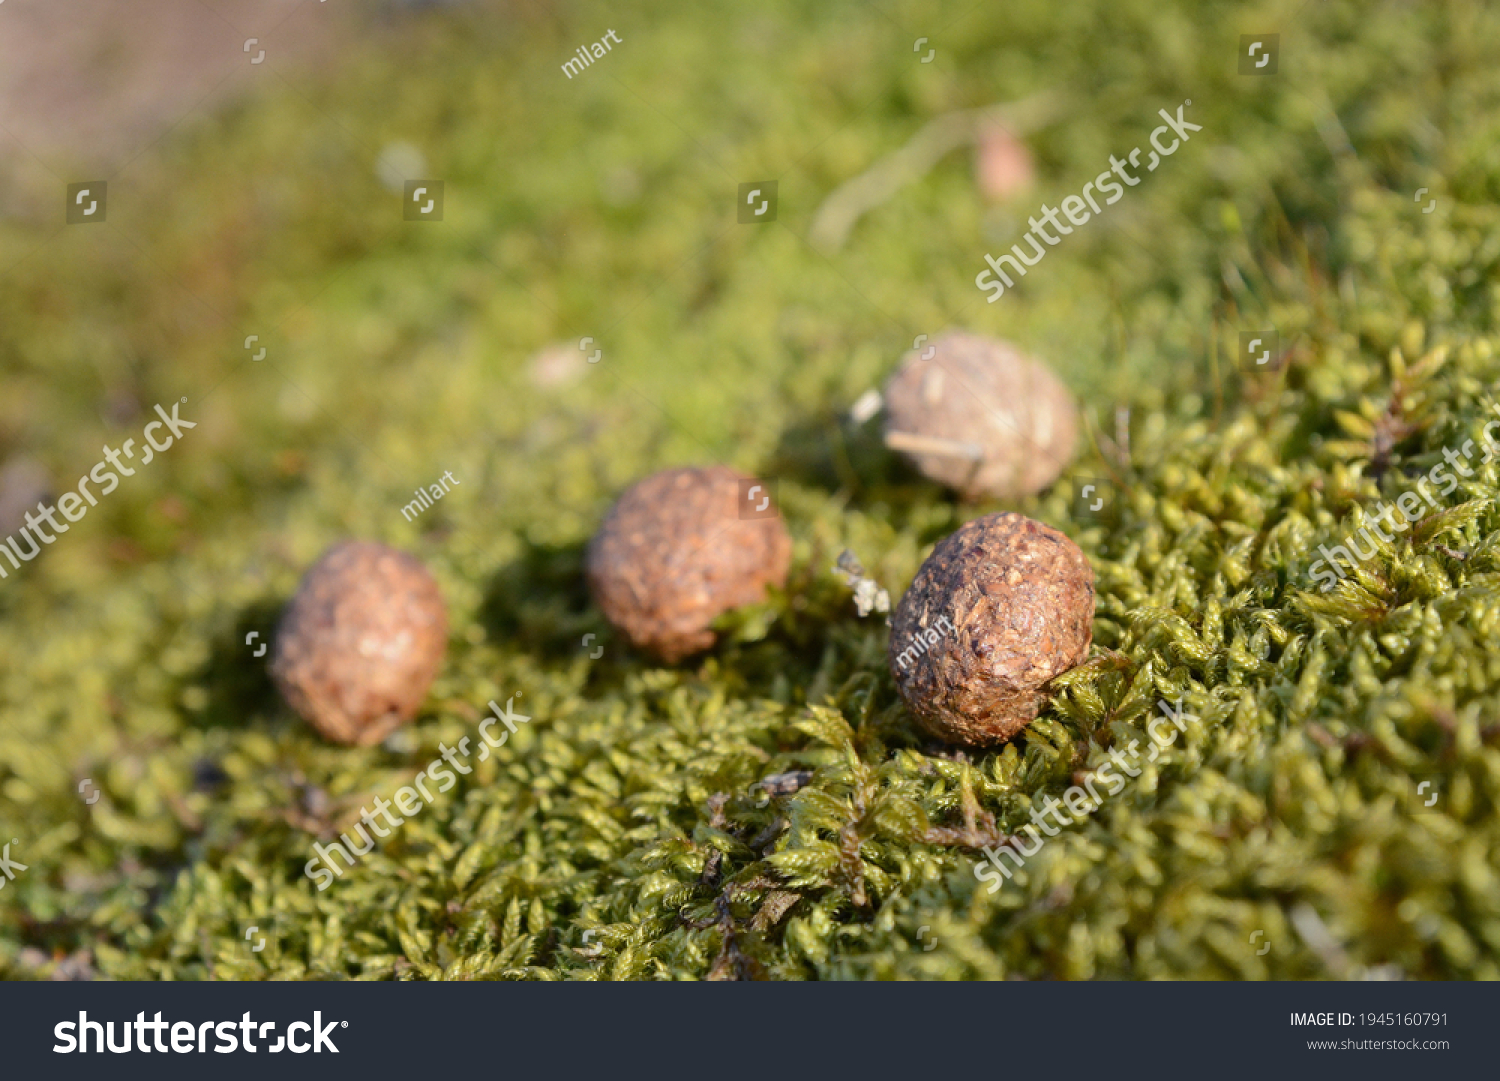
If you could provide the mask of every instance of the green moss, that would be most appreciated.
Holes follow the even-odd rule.
[[[339,70],[254,99],[150,154],[109,205],[115,233],[66,234],[0,296],[7,381],[0,446],[40,455],[67,478],[140,425],[102,425],[98,402],[122,391],[148,406],[185,396],[201,428],[0,589],[0,831],[27,869],[0,894],[0,976],[31,977],[86,949],[100,974],[118,978],[1301,978],[1389,964],[1416,978],[1499,977],[1500,474],[1487,463],[1334,591],[1319,592],[1310,565],[1486,423],[1495,395],[1500,166],[1494,157],[1500,17],[1478,6],[1283,5],[1255,18],[1282,33],[1281,75],[1259,81],[1234,75],[1237,8],[1128,2],[974,8],[683,5],[631,24],[583,5],[559,29],[483,8],[368,32]],[[913,340],[953,322],[1013,339],[1050,361],[1086,402],[1093,433],[1114,435],[1116,406],[1129,410],[1129,456],[1089,449],[1051,493],[1007,506],[1069,530],[1098,574],[1097,657],[1062,680],[1052,705],[1016,745],[969,756],[925,742],[897,703],[878,619],[859,620],[832,563],[845,546],[896,596],[936,539],[992,505],[957,507],[840,416]],[[764,608],[728,619],[720,648],[668,670],[626,649],[589,605],[581,582],[582,546],[615,493],[650,469],[713,457],[774,478],[796,543],[792,582]],[[350,533],[408,546],[434,568],[454,615],[449,658],[417,723],[385,747],[353,751],[324,744],[277,701],[249,648],[322,548]],[[861,221],[844,252],[824,259],[801,240],[820,198],[940,114],[1051,88],[1068,94],[1067,113],[1036,136],[1040,187],[1013,207],[985,210],[958,155]],[[1095,225],[1079,229],[1002,302],[986,306],[971,279],[1036,205],[1075,191],[1186,97],[1204,130]],[[301,872],[310,850],[475,728],[487,701],[518,694],[531,723],[323,893]],[[1196,716],[1183,738],[992,896],[972,874],[979,847],[1133,739],[1164,699]],[[406,227],[372,173],[377,148],[393,138],[420,142],[447,188],[444,223]],[[588,334],[606,353],[571,384],[537,386],[527,358]],[[780,221],[743,229],[729,215],[737,180],[780,177]],[[1284,370],[1249,377],[1235,369],[1239,331],[1269,326],[1290,349]],[[569,83],[553,62],[612,22],[623,40],[604,67]],[[1111,477],[1121,494],[1104,522],[1071,519],[1072,477]],[[405,492],[450,469],[462,486],[415,524],[400,518]],[[797,793],[765,799],[755,782],[793,769],[814,771]],[[5,244],[40,243],[43,227],[9,222]],[[1309,909],[1343,951],[1307,945]],[[909,41],[926,34],[943,63],[917,66]],[[240,360],[247,333],[271,343],[267,362]],[[1432,215],[1411,200],[1418,185],[1441,196]]]

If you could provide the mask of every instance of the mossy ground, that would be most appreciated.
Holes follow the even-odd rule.
[[[62,965],[114,978],[1326,977],[1381,964],[1412,978],[1500,977],[1500,515],[1498,467],[1487,464],[1336,592],[1318,593],[1309,564],[1483,425],[1495,400],[1500,209],[1500,13],[1476,4],[879,3],[845,3],[458,6],[372,23],[330,71],[292,72],[211,117],[197,116],[112,182],[107,228],[5,223],[0,450],[41,456],[63,486],[176,398],[199,427],[0,590],[0,837],[27,868],[0,894],[0,976],[45,977]],[[1098,574],[1097,652],[1021,740],[997,753],[965,754],[924,741],[896,701],[878,618],[859,619],[831,564],[846,545],[896,595],[933,544],[968,516],[1014,508],[1070,532]],[[711,655],[664,669],[613,638],[582,589],[582,548],[613,495],[651,469],[716,459],[775,480],[797,548],[787,592],[734,620]],[[409,547],[438,575],[454,617],[449,659],[415,725],[388,746],[354,750],[327,745],[277,701],[244,637],[268,632],[301,572],[330,543],[350,534]],[[1051,492],[1015,504],[963,506],[921,480],[840,415],[918,336],[954,325],[1003,336],[1047,359],[1083,400],[1095,439]],[[803,239],[819,201],[941,113],[1046,91],[1059,95],[1061,115],[1032,137],[1040,185],[1007,209],[985,208],[961,153],[863,219],[841,253],[820,256]],[[1177,699],[1199,719],[1178,744],[992,896],[972,875],[986,814],[1006,833]],[[1187,98],[1202,132],[991,306],[972,280],[1039,204],[1076,192]],[[514,696],[530,723],[326,892],[302,875],[310,850],[475,727],[487,701]],[[447,188],[443,223],[407,225],[373,168],[390,140],[417,143]],[[588,335],[605,354],[562,385],[538,385],[527,358]],[[1239,331],[1270,326],[1289,350],[1280,371],[1248,377],[1236,364]],[[733,223],[739,181],[779,179],[779,221],[752,228]],[[1238,34],[1280,32],[1278,75],[1236,75]],[[1120,495],[1107,521],[1072,517],[1072,478],[1110,478]],[[414,524],[398,508],[446,469],[463,485]],[[571,81],[557,65],[612,26],[623,44]],[[793,768],[816,771],[801,792],[765,801],[751,785]],[[1128,410],[1129,456],[1111,449],[1117,410]],[[1388,469],[1373,461],[1379,433],[1396,433]],[[271,352],[255,364],[240,343],[254,332]],[[940,52],[923,66],[910,45],[922,35]],[[1423,779],[1442,795],[1430,810],[1414,794]]]

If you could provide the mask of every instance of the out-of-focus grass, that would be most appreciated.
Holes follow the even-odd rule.
[[[112,182],[106,226],[5,225],[6,288],[0,291],[0,448],[42,457],[63,486],[175,398],[200,426],[0,590],[0,832],[29,869],[0,895],[0,967],[20,977],[84,949],[111,976],[1312,976],[1343,972],[1292,932],[1288,913],[1310,903],[1360,964],[1393,963],[1412,976],[1497,976],[1494,712],[1492,509],[1444,536],[1468,561],[1413,547],[1384,556],[1374,600],[1319,607],[1306,567],[1379,494],[1334,413],[1380,414],[1393,391],[1387,355],[1450,346],[1427,427],[1398,447],[1397,464],[1420,463],[1477,432],[1493,372],[1500,21],[1478,5],[1170,5],[1127,3],[658,5],[622,16],[599,5],[453,7],[367,27],[333,70],[291,73],[168,140]],[[933,542],[973,513],[922,482],[839,416],[909,345],[952,324],[1006,336],[1051,362],[1111,435],[1116,405],[1130,407],[1134,461],[1125,469],[1088,449],[1053,493],[1013,505],[1074,534],[1099,573],[1099,645],[1125,659],[1079,675],[1021,745],[974,757],[920,743],[884,671],[884,627],[857,620],[828,566],[846,544],[896,593]],[[581,590],[581,548],[611,497],[645,471],[713,458],[777,479],[797,551],[788,594],[739,621],[710,657],[664,671],[612,638]],[[327,746],[276,701],[248,648],[322,547],[348,533],[405,545],[433,565],[454,613],[450,659],[410,736],[368,751]],[[1062,115],[1032,138],[1040,186],[1008,207],[985,208],[961,153],[863,219],[841,253],[819,255],[803,239],[820,200],[942,113],[1043,92],[1059,96]],[[930,825],[958,825],[965,789],[1008,830],[1177,694],[1203,719],[1183,750],[1036,857],[1025,881],[976,893],[971,851],[923,840]],[[301,875],[311,847],[473,728],[485,702],[522,692],[532,724],[327,892]],[[1027,215],[1080,189],[1185,101],[1201,132],[992,306],[972,283],[984,256],[1017,241]],[[374,172],[380,150],[398,139],[419,146],[446,192],[443,223],[409,224]],[[1248,382],[1233,367],[1239,330],[1267,326],[1295,345],[1287,374]],[[1069,521],[1070,477],[1113,474],[1127,487],[1119,517],[1103,527]],[[605,355],[561,384],[540,385],[530,358],[588,335]],[[1280,74],[1259,80],[1234,73],[1239,33],[1280,30]],[[809,790],[761,809],[747,790],[759,776],[794,766],[819,769]],[[735,225],[737,184],[779,179],[778,222]],[[462,487],[414,524],[400,517],[410,489],[450,469]],[[623,43],[577,79],[558,70],[573,48],[614,28]],[[1443,781],[1442,813],[1414,812],[1407,791],[1426,775]],[[793,826],[769,855],[747,845],[780,812]],[[1493,499],[1493,465],[1450,501]],[[274,945],[252,955],[241,930],[275,924]],[[1441,197],[1431,216],[1411,200],[1419,185]],[[926,66],[911,51],[920,35],[940,51]],[[256,364],[241,345],[253,333],[269,354]]]

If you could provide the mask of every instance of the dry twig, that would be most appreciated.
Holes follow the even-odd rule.
[[[813,246],[830,253],[840,249],[860,217],[886,202],[900,189],[926,175],[935,164],[954,149],[973,142],[984,123],[997,124],[1017,136],[1046,125],[1063,112],[1062,100],[1054,92],[1043,92],[1017,101],[943,114],[928,122],[905,146],[834,190],[818,209],[808,234]]]

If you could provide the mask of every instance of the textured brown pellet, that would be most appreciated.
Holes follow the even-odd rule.
[[[270,675],[289,704],[327,738],[346,744],[367,745],[377,743],[415,715],[442,663],[446,647],[448,623],[445,605],[435,580],[414,556],[378,543],[350,541],[329,549],[303,578],[276,631]]]
[[[1036,493],[1052,484],[1073,457],[1078,431],[1077,407],[1072,395],[1050,370],[1004,341],[952,330],[908,354],[885,388],[886,440],[892,448],[906,453],[926,476],[969,497],[1012,498]]]
[[[1010,740],[1034,719],[1045,701],[1047,682],[1085,660],[1091,643],[1095,578],[1086,557],[1070,539],[1052,528],[1018,514],[1002,512],[971,521],[938,544],[895,609],[889,647],[889,665],[902,699],[927,730],[945,741],[988,746]]]
[[[712,646],[716,638],[709,625],[723,612],[764,600],[767,585],[784,586],[790,560],[790,537],[774,504],[767,507],[763,517],[747,517],[765,496],[748,502],[743,494],[753,480],[725,466],[671,469],[649,476],[627,490],[609,512],[590,545],[586,568],[593,596],[606,617],[635,645],[671,662]]]

